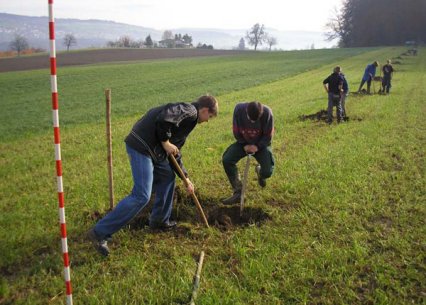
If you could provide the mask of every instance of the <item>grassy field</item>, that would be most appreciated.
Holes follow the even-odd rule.
[[[252,55],[100,65],[59,69],[60,114],[66,207],[74,302],[78,304],[185,304],[189,302],[198,255],[202,249],[206,254],[197,304],[424,304],[426,296],[425,243],[425,221],[426,73],[426,55],[423,48],[416,57],[403,56],[396,68],[391,96],[349,96],[346,109],[351,121],[340,125],[299,119],[302,114],[312,114],[326,108],[326,95],[321,83],[336,64],[342,65],[352,91],[356,90],[366,64],[399,56],[405,48],[374,49],[320,50],[256,54]],[[0,73],[0,178],[0,304],[65,304],[57,208],[49,77],[48,71]],[[203,227],[189,198],[179,196],[173,215],[181,224],[176,232],[154,233],[143,227],[143,217],[115,235],[111,244],[112,254],[106,259],[99,256],[84,239],[84,233],[108,207],[108,195],[103,90],[106,86],[113,89],[113,136],[115,197],[120,200],[131,188],[130,171],[122,140],[139,116],[152,106],[170,101],[189,100],[207,92],[216,95],[220,102],[220,117],[195,128],[182,152],[187,169],[196,186],[198,196],[210,218],[211,230]],[[273,108],[276,131],[273,144],[277,167],[266,189],[258,189],[253,169],[250,174],[246,205],[247,223],[223,223],[213,217],[223,207],[218,201],[231,192],[221,165],[221,154],[233,140],[231,125],[233,107],[238,101],[258,100]]]

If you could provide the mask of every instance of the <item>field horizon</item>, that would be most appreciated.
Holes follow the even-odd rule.
[[[421,47],[417,56],[408,56],[404,47],[382,48],[315,50],[241,54],[230,56],[158,60],[150,62],[115,63],[63,68],[58,70],[59,110],[68,237],[74,302],[79,304],[189,304],[196,262],[202,249],[206,254],[196,304],[423,304],[426,296],[425,259],[425,135],[426,55]],[[57,207],[49,76],[44,70],[0,73],[1,119],[0,134],[0,194],[0,304],[65,304],[65,298]],[[105,259],[98,255],[83,235],[108,210],[107,150],[105,137],[105,104],[103,92],[105,88],[112,88],[112,129],[115,191],[116,203],[128,193],[132,182],[123,140],[136,120],[151,107],[173,101],[190,101],[207,92],[219,99],[219,117],[196,127],[182,150],[184,162],[211,225],[210,230],[204,227],[191,200],[185,193],[181,182],[177,181],[173,218],[179,222],[179,228],[174,232],[156,233],[146,227],[148,209],[112,238],[110,258]],[[219,200],[232,192],[221,165],[222,152],[234,141],[232,133],[232,111],[237,102],[259,100],[273,109],[276,130],[272,145],[277,166],[265,189],[258,188],[252,162],[247,193],[245,214],[239,218],[234,207],[223,206]],[[322,120],[302,119],[326,109],[327,98],[321,83],[336,65],[341,65],[348,80],[351,92],[356,91],[365,66],[375,60],[382,62],[389,58],[394,59],[396,69],[391,95],[378,95],[379,83],[373,83],[374,95],[350,94],[347,100],[348,123],[328,125]]]

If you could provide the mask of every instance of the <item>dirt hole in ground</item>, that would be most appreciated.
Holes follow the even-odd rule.
[[[273,219],[270,215],[260,207],[253,207],[247,202],[240,216],[240,205],[236,204],[231,206],[226,206],[221,203],[219,199],[205,198],[196,194],[199,201],[210,226],[215,227],[223,231],[233,230],[241,227],[252,226],[260,226],[267,221]],[[187,234],[191,229],[191,225],[205,225],[192,198],[186,194],[186,192],[177,187],[175,193],[171,219],[178,222],[177,234]],[[142,230],[149,229],[149,217],[152,210],[154,195],[148,204],[127,226],[131,230]],[[88,213],[84,216],[92,221],[97,222],[109,212],[109,210],[102,212],[96,211]]]
[[[241,215],[239,205],[227,207],[228,206],[219,206],[214,209],[209,210],[207,218],[210,226],[214,226],[222,230],[230,230],[238,228],[236,227],[255,226],[260,226],[266,221],[270,220],[271,216],[264,211],[258,207],[245,207]]]
[[[326,123],[327,119],[327,110],[321,110],[313,114],[304,114],[299,116],[299,120],[302,121],[308,120],[325,121]],[[347,121],[348,121],[351,119],[347,116],[342,120]],[[335,119],[334,116],[333,119]]]
[[[239,204],[228,206],[222,204],[219,199],[205,198],[196,194],[201,205],[210,227],[215,227],[223,231],[233,230],[239,228],[249,226],[260,226],[267,221],[273,219],[270,215],[260,207],[254,207],[247,203],[240,217],[240,208]],[[204,223],[192,198],[179,188],[176,188],[171,219],[178,222],[177,234],[182,233],[188,233],[193,225],[199,225],[204,226]],[[144,230],[149,229],[149,216],[152,209],[152,198],[150,202],[128,225],[129,230]],[[98,220],[101,217],[100,213],[96,212],[90,217],[94,220]]]

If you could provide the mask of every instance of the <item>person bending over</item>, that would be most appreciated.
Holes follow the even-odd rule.
[[[176,226],[176,222],[170,220],[175,184],[175,170],[168,160],[167,155],[175,155],[186,176],[188,175],[182,164],[180,150],[185,143],[187,137],[197,124],[206,122],[211,118],[216,116],[218,111],[218,101],[212,96],[207,95],[199,97],[194,103],[171,103],[157,107],[151,109],[135,124],[125,140],[127,153],[129,157],[133,180],[133,187],[131,193],[117,204],[115,208],[103,218],[88,232],[88,236],[100,254],[106,256],[110,253],[107,243],[108,239],[127,224],[148,204],[152,192],[156,193],[148,225],[153,229],[164,230],[170,229]],[[194,192],[193,183],[186,177],[180,177],[187,180],[189,185],[187,189],[189,193]]]

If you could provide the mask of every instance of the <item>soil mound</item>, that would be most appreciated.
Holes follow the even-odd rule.
[[[327,110],[321,110],[317,112],[317,113],[305,115],[305,114],[299,116],[299,120],[304,121],[308,119],[310,120],[325,121],[327,120]]]

